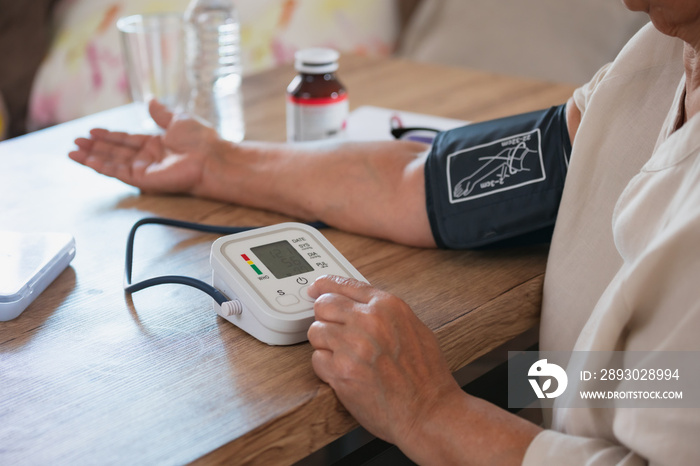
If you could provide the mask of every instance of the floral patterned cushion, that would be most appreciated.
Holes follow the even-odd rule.
[[[129,102],[130,98],[122,60],[119,37],[115,24],[119,17],[134,14],[172,11],[183,12],[189,0],[61,0],[54,13],[55,36],[52,46],[37,75],[31,95],[28,126],[32,130],[73,119]],[[345,52],[372,55],[387,55],[393,51],[400,27],[394,0],[235,0],[241,22],[242,58],[245,75],[291,61],[297,49],[312,46],[329,46]]]

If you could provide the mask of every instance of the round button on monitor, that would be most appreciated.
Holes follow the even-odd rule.
[[[314,302],[315,300],[309,296],[308,291],[309,286],[303,286],[299,291],[299,293],[302,298],[303,299],[310,302]]]

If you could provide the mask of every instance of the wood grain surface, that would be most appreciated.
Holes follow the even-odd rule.
[[[122,291],[124,245],[130,226],[140,218],[153,215],[207,223],[230,225],[263,225],[289,220],[281,215],[189,197],[141,195],[137,190],[73,163],[66,157],[74,139],[95,125],[134,130],[136,124],[125,109],[116,109],[0,144],[0,230],[70,232],[75,236],[78,252],[70,267],[17,319],[0,323],[0,464],[289,464],[302,458],[357,426],[330,389],[315,376],[310,365],[311,346],[307,343],[286,347],[266,346],[214,314],[208,297],[195,290],[171,285],[145,290],[128,298]],[[546,248],[527,248],[496,251],[442,251],[411,248],[327,229],[324,234],[372,284],[402,297],[437,335],[453,370],[537,324]],[[541,108],[566,101],[574,87],[512,78],[461,69],[347,56],[341,60],[339,76],[349,90],[351,106],[372,105],[475,121]],[[136,237],[134,280],[168,272],[210,279],[209,250],[214,236],[148,225]],[[295,71],[288,66],[244,79],[247,139],[282,141],[285,137],[285,88]]]

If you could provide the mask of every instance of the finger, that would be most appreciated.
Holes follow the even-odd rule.
[[[83,164],[99,173],[104,174],[104,168],[105,162],[103,158],[90,154],[89,153],[84,160]]]
[[[71,159],[75,161],[84,165],[89,155],[91,154],[94,143],[94,141],[89,139],[83,138],[77,138],[74,142],[79,149],[72,151],[68,154]]]
[[[92,148],[89,152],[89,156],[101,158],[106,163],[125,164],[130,163],[137,153],[138,153],[136,149],[125,146],[117,145],[99,140],[94,142]]]
[[[337,336],[340,330],[341,325],[337,323],[331,322],[316,321],[312,323],[307,332],[307,336],[310,343],[315,349],[324,349],[332,351],[335,346],[334,343],[337,339]]]
[[[325,293],[316,299],[314,306],[315,317],[317,321],[330,322],[341,324],[345,324],[351,317],[354,311],[354,307],[359,303],[343,295],[331,293]]]
[[[309,295],[313,298],[318,298],[321,294],[330,293],[340,294],[358,302],[367,304],[371,299],[373,295],[377,290],[368,284],[355,279],[342,277],[331,275],[327,275],[318,278],[308,289]]]
[[[121,132],[109,132],[100,138],[105,141],[116,145],[120,145],[134,149],[138,150],[142,146],[144,142],[149,136],[141,134],[132,134]]]
[[[157,125],[164,129],[167,129],[171,122],[173,117],[173,113],[168,110],[166,106],[162,104],[155,99],[152,99],[149,103],[149,112],[152,118]]]
[[[315,350],[312,356],[312,366],[314,371],[321,380],[329,384],[333,374],[332,366],[333,362],[333,354],[331,351],[320,349],[322,350]]]
[[[115,176],[121,165],[120,164],[116,164],[108,160],[100,160],[98,168],[95,169],[102,174],[111,177],[117,177]]]
[[[114,177],[118,169],[125,164],[121,163],[115,163],[112,157],[92,151],[91,152],[82,154],[77,154],[75,160],[103,175]]]
[[[84,138],[80,137],[82,138],[76,138],[74,142],[79,148],[87,151],[91,150],[92,146],[95,142],[91,139]]]
[[[81,164],[84,164],[86,159],[89,153],[83,150],[75,150],[77,151],[73,151],[69,152],[68,156],[73,160]]]
[[[98,141],[102,141],[116,145],[129,147],[136,150],[140,149],[149,136],[141,134],[131,134],[123,132],[115,132],[97,128],[90,131],[90,133],[94,140]]]
[[[104,136],[105,134],[109,133],[109,130],[102,128],[94,128],[89,131],[91,137],[95,138],[99,138]]]

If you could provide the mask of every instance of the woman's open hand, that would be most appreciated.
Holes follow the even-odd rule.
[[[154,122],[167,131],[162,135],[148,135],[109,131],[105,129],[94,129],[90,131],[90,138],[76,138],[77,150],[70,152],[70,158],[102,174],[116,178],[149,193],[192,193],[201,182],[206,160],[213,155],[221,141],[214,129],[193,118],[174,116],[166,107],[154,100],[149,103],[149,110]]]

